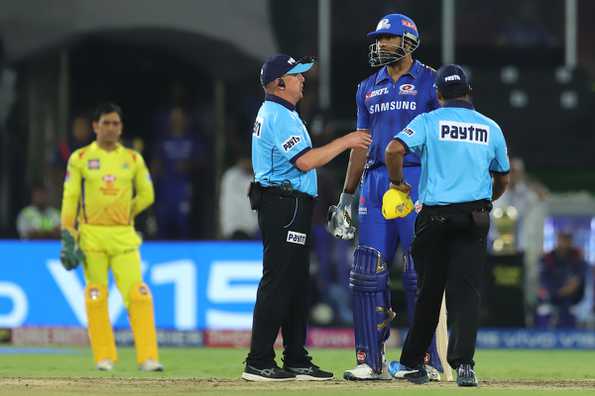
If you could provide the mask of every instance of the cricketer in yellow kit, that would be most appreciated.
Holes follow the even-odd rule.
[[[111,269],[117,286],[127,308],[134,337],[139,368],[145,371],[161,371],[164,367],[159,363],[152,297],[149,289],[142,279],[139,248],[141,241],[134,228],[134,218],[154,202],[154,192],[149,172],[141,155],[136,151],[123,147],[119,142],[122,131],[122,112],[119,106],[105,103],[97,108],[93,123],[96,139],[93,143],[74,152],[69,158],[64,186],[61,219],[63,233],[61,258],[65,268],[72,269],[82,260],[86,279],[85,298],[89,338],[97,368],[101,370],[111,370],[117,358],[114,336],[108,313],[108,270]]]

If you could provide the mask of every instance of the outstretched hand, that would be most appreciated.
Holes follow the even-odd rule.
[[[367,149],[372,142],[371,136],[368,132],[362,131],[355,131],[343,136],[344,142],[347,148],[354,149],[354,148]]]

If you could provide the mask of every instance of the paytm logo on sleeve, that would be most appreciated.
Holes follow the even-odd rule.
[[[281,144],[285,152],[289,151],[299,143],[301,142],[301,140],[300,136],[291,136]]]
[[[471,143],[489,145],[489,125],[449,121],[439,121],[439,139],[443,141],[450,141]]]

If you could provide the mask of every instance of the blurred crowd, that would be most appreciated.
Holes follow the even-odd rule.
[[[200,128],[184,108],[177,106],[156,115],[151,146],[138,139],[127,139],[123,143],[142,152],[150,166],[156,193],[156,205],[137,221],[139,229],[147,239],[178,240],[200,239],[200,232],[213,226],[206,214],[214,204],[219,207],[217,223],[219,238],[233,240],[257,240],[259,236],[257,214],[250,209],[246,194],[253,177],[249,150],[238,152],[219,180],[219,203],[214,202],[216,184],[212,182],[212,152],[208,136],[201,133]],[[511,158],[510,188],[494,205],[488,245],[491,255],[522,254],[524,302],[528,311],[528,324],[543,328],[556,327],[560,328],[575,327],[578,322],[573,308],[583,301],[592,281],[590,264],[585,260],[583,248],[574,242],[572,230],[562,229],[556,232],[556,244],[551,251],[544,252],[544,226],[548,215],[547,204],[549,193],[545,186],[527,175],[523,159]],[[353,250],[353,242],[334,239],[326,230],[327,210],[336,200],[340,192],[342,163],[319,171],[319,196],[316,204],[313,225],[313,271],[317,273],[311,286],[313,291],[312,312],[314,322],[323,325],[352,323],[348,282]],[[16,228],[21,239],[58,239],[60,225],[59,202],[53,201],[47,185],[37,183],[31,190],[31,202],[18,213]],[[59,144],[48,168],[48,178],[59,186],[63,178],[68,158],[73,151],[92,142],[94,137],[90,119],[84,113],[74,117],[68,138]],[[305,113],[315,145],[325,144],[333,138],[341,127],[324,112],[319,111],[306,101]],[[399,264],[392,266],[399,272]]]

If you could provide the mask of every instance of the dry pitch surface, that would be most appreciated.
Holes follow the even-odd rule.
[[[434,383],[420,386],[398,381],[391,381],[356,383],[340,380],[325,382],[249,383],[238,379],[245,354],[245,350],[205,349],[164,349],[161,354],[167,370],[163,373],[140,373],[135,369],[133,350],[120,349],[120,363],[112,373],[101,373],[93,370],[88,350],[45,350],[38,353],[34,350],[18,350],[2,349],[0,353],[0,395],[82,395],[86,396],[107,395],[140,395],[144,396],[163,395],[295,395],[312,396],[351,395],[459,395],[469,391],[475,394],[505,395],[595,395],[595,353],[587,351],[479,351],[477,357],[477,369],[481,387],[473,389],[462,389],[451,383]],[[322,367],[330,368],[338,375],[352,362],[352,353],[347,350],[319,350],[312,353]],[[393,351],[390,355],[396,358],[399,351]]]

